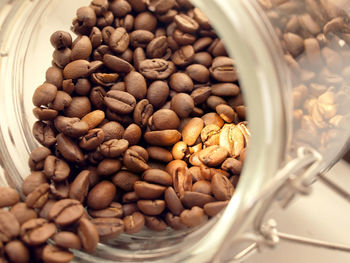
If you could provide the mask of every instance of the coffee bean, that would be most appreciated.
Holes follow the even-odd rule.
[[[144,77],[139,73],[135,71],[133,71],[126,75],[124,79],[125,83],[126,91],[130,94],[134,96],[135,98],[139,100],[145,98],[147,93],[147,85]]]
[[[47,183],[47,181],[46,177],[43,172],[32,172],[31,174],[24,179],[22,186],[22,191],[25,196],[26,196],[33,191],[34,191],[35,188],[42,184]]]
[[[133,187],[135,182],[140,180],[140,177],[137,175],[133,173],[126,171],[119,171],[119,172],[115,174],[112,178],[112,182],[118,187],[124,190],[125,191],[130,192],[128,191],[133,191],[134,188]]]
[[[130,41],[131,45],[135,48],[139,47],[144,48],[154,39],[154,35],[152,32],[145,30],[134,30],[130,35]]]
[[[212,112],[206,114],[201,117],[203,119],[205,127],[206,126],[212,124],[213,124],[221,128],[224,124],[224,122],[222,118],[216,113]]]
[[[46,157],[44,165],[44,173],[46,176],[48,178],[58,182],[63,181],[67,179],[70,173],[70,168],[68,164],[65,161],[60,159],[55,156],[51,155],[50,155]]]
[[[152,147],[148,147],[147,150],[150,158],[154,159],[155,160],[167,163],[173,160],[173,157],[171,153],[167,150],[161,147],[151,146]]]
[[[217,57],[213,60],[211,68],[209,70],[212,77],[216,80],[220,82],[234,82],[238,80],[236,70],[233,64],[234,64],[232,59],[231,58],[220,56],[222,57]]]
[[[212,43],[207,50],[208,51],[215,57],[223,56],[227,56],[227,54],[223,41],[220,39],[216,38]]]
[[[242,161],[240,161],[234,158],[227,158],[223,163],[221,167],[222,169],[227,171],[230,172],[235,175],[239,175],[241,173],[242,169]]]
[[[237,96],[240,92],[240,90],[238,86],[234,84],[230,83],[220,83],[212,85],[212,87],[211,91],[213,95],[220,96],[230,97],[231,96]]]
[[[213,202],[216,200],[211,196],[210,195],[198,192],[185,191],[183,195],[180,199],[182,203],[183,203],[185,207],[190,208],[197,206],[203,208],[204,205],[208,203]]]
[[[223,176],[219,174],[215,174],[212,178],[212,180],[211,184],[213,193],[215,197],[218,201],[223,201],[230,200],[231,196],[232,197],[234,190],[234,188],[227,177]]]
[[[176,230],[183,230],[187,228],[187,226],[181,222],[180,217],[178,216],[173,215],[172,213],[168,212],[165,217],[166,223],[171,227]]]
[[[180,118],[184,118],[188,117],[191,112],[193,111],[194,107],[194,102],[191,96],[185,93],[177,93],[171,100],[171,109],[177,113],[177,114]]]
[[[167,130],[155,131],[147,132],[144,134],[144,138],[146,141],[148,143],[155,146],[171,146],[173,145],[180,140],[181,136],[181,134],[176,130],[169,129]]]
[[[70,34],[70,33],[63,31],[57,31],[53,33],[50,38],[50,41],[52,45],[55,49],[63,49],[71,46],[72,42],[72,38]]]
[[[192,91],[194,85],[192,80],[187,74],[183,73],[175,73],[171,75],[169,83],[171,88],[176,91],[179,92],[181,92],[188,93]]]
[[[193,63],[200,64],[206,67],[210,67],[212,63],[212,59],[211,55],[207,52],[197,52],[199,53],[195,53],[193,61]]]
[[[34,209],[31,209],[27,207],[25,203],[21,202],[17,203],[18,204],[13,205],[9,211],[14,215],[20,224],[22,224],[30,219],[37,218],[37,214]]]
[[[115,52],[120,53],[122,53],[127,50],[128,47],[130,42],[130,38],[128,33],[127,33],[125,28],[121,27],[119,27],[112,31],[112,32],[109,38],[110,39],[106,39],[105,42],[109,43],[109,47]]]
[[[124,216],[123,222],[124,220],[124,229],[125,233],[132,234],[136,233],[140,231],[141,231],[145,224],[145,220],[144,216],[140,213],[139,212],[135,212],[130,215],[125,217]]]
[[[194,8],[193,11],[194,20],[199,24],[201,28],[206,29],[211,29],[211,27],[208,19],[206,15],[198,8]]]
[[[107,109],[106,112],[106,116],[108,120],[119,122],[121,124],[126,126],[131,124],[133,121],[132,117],[129,115],[122,115],[116,112],[112,111],[109,109]]]
[[[15,216],[11,213],[2,209],[0,211],[0,241],[3,242],[8,242],[14,238],[16,238],[20,233],[20,225]]]
[[[57,135],[57,149],[62,155],[66,160],[76,163],[82,163],[84,159],[83,153],[79,147],[76,142],[75,142],[64,134],[61,133]]]
[[[138,144],[141,138],[142,134],[141,128],[138,125],[134,124],[130,124],[125,130],[124,134],[123,135],[123,139],[127,140],[129,143],[129,145],[134,145]]]
[[[179,127],[180,121],[177,115],[174,111],[166,109],[161,109],[157,111],[152,115],[151,123],[150,127],[154,130],[159,130],[176,129]]]
[[[182,138],[185,143],[190,146],[192,146],[196,141],[198,137],[199,137],[204,125],[204,123],[202,119],[200,118],[192,118],[186,125],[183,129],[182,132]]]
[[[161,214],[165,208],[165,201],[163,200],[139,200],[137,203],[137,205],[141,212],[142,212],[147,215],[153,215],[153,216]]]
[[[101,239],[113,238],[118,236],[123,232],[124,228],[124,223],[122,219],[116,218],[96,218],[91,220],[91,221],[95,226]]]
[[[111,122],[108,122],[101,127],[104,132],[104,141],[108,141],[112,139],[122,139],[123,133],[124,133],[124,129],[122,125],[121,125],[117,122],[113,121],[109,121]]]
[[[115,17],[124,17],[124,16],[132,11],[131,5],[125,0],[119,0],[111,2],[109,7],[110,9],[113,13]]]
[[[57,93],[57,87],[52,84],[48,83],[44,83],[36,89],[33,95],[32,101],[35,106],[47,105],[48,104],[53,101]]]
[[[173,62],[164,60],[165,59],[148,59],[141,61],[139,65],[139,70],[142,75],[148,79],[153,80],[160,80],[167,79],[175,70],[175,66]]]
[[[180,219],[182,223],[189,227],[194,227],[199,225],[202,224],[207,221],[208,218],[207,217],[204,213],[203,209],[199,207],[195,206],[188,210],[184,210],[180,215]]]
[[[132,65],[130,63],[123,59],[116,56],[114,56],[110,54],[105,54],[103,57],[103,62],[108,68],[114,72],[121,73],[128,73],[134,69]]]
[[[90,56],[92,51],[92,45],[90,40],[89,37],[85,36],[78,36],[74,41],[72,45],[72,49],[71,58],[72,62],[74,60],[85,59],[89,59]]]
[[[194,33],[199,29],[199,25],[195,20],[188,16],[184,14],[180,14],[175,16],[174,20],[178,28],[184,32],[189,33]]]
[[[209,87],[201,87],[197,89],[196,89],[191,93],[191,97],[193,98],[195,105],[198,105],[203,103],[208,99],[211,94],[211,88]]]
[[[149,10],[156,13],[165,13],[171,9],[176,5],[176,1],[174,0],[146,0],[147,5]]]
[[[22,224],[20,231],[20,235],[22,240],[28,245],[32,246],[36,246],[45,243],[48,239],[54,235],[56,231],[56,227],[54,223],[49,223],[46,219],[40,218],[36,218],[38,219],[31,219]]]
[[[76,117],[81,119],[83,117],[91,111],[91,104],[88,97],[84,96],[79,96],[81,97],[74,97],[69,105],[70,106],[65,107],[64,114],[65,112],[65,116],[70,117]]]
[[[52,65],[56,66],[62,69],[68,64],[71,62],[71,56],[72,52],[70,48],[64,48],[66,49],[56,50],[53,52],[53,56]]]
[[[102,181],[91,189],[87,197],[87,204],[90,208],[97,209],[103,209],[109,206],[110,204],[113,200],[116,194],[116,188],[111,182],[107,181]]]
[[[71,184],[70,186],[69,193],[69,198],[79,200],[77,201],[83,202],[87,196],[89,188],[89,183],[90,171],[88,170],[84,170],[79,173]]]
[[[66,135],[72,137],[79,137],[87,133],[89,129],[89,127],[87,123],[83,121],[76,117],[71,118],[62,116],[58,116],[54,121],[55,128],[60,132],[61,132]]]
[[[211,183],[205,180],[200,180],[193,184],[192,189],[193,192],[196,192],[205,194],[210,195],[212,191],[211,190]]]
[[[121,169],[122,164],[120,160],[112,159],[104,159],[98,164],[97,168],[97,172],[99,175],[100,176],[106,177],[111,175],[117,172]]]
[[[215,111],[216,107],[221,104],[225,105],[228,103],[221,97],[216,96],[210,95],[212,96],[209,96],[206,102],[207,106],[211,109]]]
[[[125,203],[132,203],[136,202],[140,199],[138,195],[133,191],[134,192],[129,192],[125,193],[122,197],[122,202]]]
[[[100,150],[104,157],[113,158],[118,157],[125,152],[129,145],[128,141],[123,139],[117,140],[119,139],[112,139],[108,141],[106,141],[100,146]]]
[[[150,41],[148,45],[147,46],[146,51],[147,57],[151,59],[156,58],[162,58],[168,48],[168,44],[167,39],[165,36],[159,36],[161,37],[157,37]]]
[[[48,198],[49,190],[50,186],[48,185],[50,184],[44,183],[35,188],[32,192],[29,193],[26,199],[26,205],[30,208],[42,208],[46,202]]]
[[[96,128],[98,129],[93,129],[88,132],[88,134],[87,134],[81,138],[79,145],[82,148],[86,150],[91,150],[89,151],[96,149],[104,140],[104,133],[102,129]]]
[[[33,109],[33,113],[34,115],[38,120],[47,121],[53,120],[58,114],[58,112],[56,110],[44,108],[45,107],[37,107]]]
[[[56,246],[52,245],[49,244],[44,247],[42,254],[42,258],[44,261],[45,262],[58,262],[67,263],[74,259],[74,254],[66,250],[64,250]]]
[[[133,213],[138,211],[137,204],[133,203],[128,203],[130,204],[124,204],[123,207],[123,213],[124,217],[131,215]]]
[[[172,151],[172,155],[175,160],[180,160],[184,158],[187,150],[187,144],[185,142],[181,141],[179,141],[173,146]]]
[[[241,130],[233,124],[225,124],[220,133],[220,146],[227,149],[227,150],[232,157],[236,157],[239,156],[244,147],[244,137]]]
[[[164,185],[167,186],[171,186],[172,184],[172,177],[166,172],[162,170],[158,169],[149,169],[143,173],[142,176],[143,180],[147,181],[146,182]]]
[[[140,154],[135,151],[128,149],[125,153],[123,158],[123,162],[126,167],[132,172],[138,173],[147,170],[149,167],[146,162],[142,157]]]
[[[188,166],[181,166],[175,169],[173,173],[169,173],[172,175],[173,179],[173,181],[174,189],[178,196],[181,197],[183,196],[185,191],[191,191],[192,187],[192,175],[189,171],[187,167]]]
[[[227,206],[229,201],[216,201],[218,202],[213,202],[205,204],[204,207],[204,211],[207,215],[212,217],[216,215],[220,212]]]
[[[22,263],[29,262],[30,260],[30,254],[28,249],[22,242],[17,240],[14,240],[7,243],[4,248],[6,254],[10,261],[11,262],[18,263]]]
[[[214,145],[206,148],[199,152],[199,159],[205,164],[209,166],[216,166],[220,164],[224,161],[228,154],[228,152],[225,148],[215,145]]]
[[[109,109],[118,113],[122,114],[126,114],[131,113],[134,109],[136,105],[136,102],[135,97],[130,94],[126,92],[116,90],[112,90],[108,92],[107,93],[104,99],[105,103]]]
[[[150,117],[153,113],[153,107],[147,99],[142,99],[144,100],[139,101],[135,107],[135,109],[133,113],[134,122],[141,127],[146,127],[148,123],[148,121]]]
[[[165,171],[171,175],[173,178],[175,171],[178,169],[176,168],[183,167],[187,167],[187,163],[185,161],[181,160],[174,160],[170,162],[169,162],[165,168]]]
[[[225,121],[229,123],[233,122],[236,118],[237,115],[233,109],[229,106],[224,104],[219,104],[221,105],[216,106],[216,111],[221,118]]]
[[[183,45],[189,45],[194,44],[194,43],[196,40],[196,36],[179,30],[180,29],[175,29],[174,33],[173,34],[173,38],[178,44],[182,46]]]
[[[63,73],[61,69],[57,67],[53,66],[49,68],[48,68],[46,72],[46,82],[52,84],[58,88],[60,88],[62,87],[63,77]]]
[[[157,217],[153,216],[145,216],[145,224],[149,230],[150,229],[156,231],[163,231],[167,228],[167,224],[161,219]]]
[[[77,221],[81,218],[84,212],[84,208],[79,201],[72,199],[64,199],[55,203],[52,207],[49,213],[49,218],[54,221],[57,225],[62,226],[67,226],[71,225]]]
[[[106,208],[97,210],[93,209],[88,209],[88,211],[89,215],[95,218],[122,218],[123,214],[123,207],[120,203],[114,202],[113,202]]]
[[[89,7],[81,7],[77,10],[76,15],[77,16],[73,21],[73,30],[75,33],[82,34],[87,33],[96,23],[96,15],[93,9]]]
[[[99,241],[99,237],[98,232],[96,228],[92,222],[88,219],[83,217],[79,220],[77,231],[77,233],[82,243],[82,247],[83,247],[85,251],[89,253],[95,250]]]
[[[140,198],[149,199],[154,199],[158,198],[163,195],[164,192],[166,188],[163,186],[162,186],[141,181],[136,181],[134,184],[134,189],[136,193]]]
[[[78,236],[75,234],[71,232],[66,231],[62,231],[57,233],[52,238],[55,243],[56,246],[67,249],[77,249],[77,250],[81,249],[81,242]]]
[[[93,49],[94,49],[100,46],[102,43],[103,37],[102,39],[102,34],[101,30],[97,27],[93,27],[91,31],[89,36],[91,43]]]
[[[180,200],[175,191],[172,187],[168,187],[165,191],[164,193],[164,197],[167,207],[172,213],[172,214],[177,216],[180,215],[184,208]]]
[[[188,45],[184,46],[183,46],[174,53],[172,57],[172,61],[176,66],[180,66],[181,67],[186,66],[190,64],[194,61],[194,55],[195,55],[193,47],[194,46]]]
[[[82,77],[86,77],[91,73],[90,66],[90,62],[86,60],[76,60],[74,61],[69,63],[64,66],[63,75],[65,79],[76,79]]]
[[[0,206],[1,208],[4,207],[12,206],[19,202],[20,198],[20,197],[18,193],[15,189],[8,187],[2,186],[4,187],[0,187]]]
[[[193,80],[198,82],[201,83],[207,83],[209,80],[209,70],[204,66],[200,64],[192,64],[186,68],[186,72]]]
[[[130,147],[129,148],[129,149],[134,151],[136,152],[147,162],[149,158],[149,155],[146,149],[138,145],[134,145]]]

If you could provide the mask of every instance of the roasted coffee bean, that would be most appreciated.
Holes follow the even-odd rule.
[[[102,129],[98,128],[97,129],[93,129],[89,131],[86,135],[81,138],[79,145],[82,148],[90,151],[96,149],[104,140],[104,133]]]
[[[117,140],[119,139],[112,139],[108,141],[106,141],[100,146],[100,150],[104,157],[113,158],[118,157],[124,153],[128,147],[129,145],[128,141],[123,139]]]
[[[76,117],[71,118],[62,116],[58,116],[54,121],[55,128],[60,132],[61,132],[66,135],[72,137],[79,137],[87,133],[89,129],[89,127],[87,123],[83,121]]]
[[[134,69],[132,65],[130,63],[123,59],[116,56],[114,56],[110,54],[105,54],[103,57],[103,62],[108,68],[114,72],[121,73],[128,73]]]
[[[59,113],[55,110],[42,107],[37,107],[33,109],[33,113],[34,115],[38,120],[47,121],[53,120],[58,114]]]
[[[79,220],[77,231],[77,233],[81,241],[83,247],[85,251],[89,253],[94,251],[99,241],[99,237],[98,232],[96,228],[92,222],[88,219],[83,217]]]
[[[230,83],[220,83],[212,85],[211,89],[211,93],[214,95],[224,97],[237,96],[240,92],[240,90],[238,86],[234,84]]]
[[[125,191],[130,192],[128,191],[133,191],[134,188],[133,187],[135,182],[140,180],[140,178],[138,175],[128,171],[119,171],[119,172],[115,174],[112,178],[112,182],[118,187]]]
[[[58,182],[63,181],[67,179],[70,173],[70,168],[68,164],[63,160],[56,157],[57,156],[50,155],[46,157],[44,165],[44,173],[48,179],[51,179]]]
[[[142,134],[141,128],[137,125],[133,123],[134,124],[131,124],[126,128],[124,133],[123,135],[123,139],[127,140],[129,143],[129,145],[134,145],[138,144],[141,138]]]
[[[124,204],[122,208],[123,210],[123,216],[125,217],[131,215],[133,213],[138,211],[137,204],[133,203],[128,203],[130,204]]]
[[[38,107],[42,105],[47,105],[54,100],[55,97],[57,93],[57,88],[55,85],[48,83],[44,83],[36,89],[33,95],[32,101],[34,105]]]
[[[120,55],[121,58],[130,63],[132,63],[133,59],[133,50],[132,50],[129,48],[121,54]]]
[[[52,84],[58,88],[60,88],[62,87],[63,77],[63,73],[61,69],[57,67],[53,66],[49,68],[48,68],[46,72],[46,82]]]
[[[12,206],[19,202],[20,198],[20,197],[17,191],[14,189],[10,187],[8,187],[2,186],[4,187],[0,187],[0,206],[1,208],[5,207]]]
[[[209,166],[216,166],[222,163],[225,159],[229,153],[228,152],[226,149],[217,145],[213,145],[206,148],[199,152],[199,159],[205,164]]]
[[[213,60],[212,65],[209,71],[210,71],[211,76],[216,80],[220,82],[234,82],[238,80],[238,78],[235,67],[234,68],[233,61],[231,58],[227,57],[219,56],[221,57],[217,57]]]
[[[93,50],[94,49],[98,47],[102,44],[103,38],[102,39],[102,34],[101,30],[97,27],[93,27],[91,31],[89,36]]]
[[[185,142],[181,141],[179,141],[173,146],[172,151],[172,155],[175,160],[180,160],[184,158],[187,150],[187,144]]]
[[[180,118],[184,118],[188,117],[193,110],[194,108],[194,102],[191,96],[185,93],[177,93],[171,100],[171,109],[176,112],[176,113]]]
[[[140,211],[145,214],[153,216],[161,214],[164,211],[165,207],[165,201],[163,200],[139,200],[137,203],[137,205]]]
[[[188,208],[193,208],[191,207],[197,206],[203,208],[204,205],[208,203],[210,203],[216,201],[211,195],[205,194],[198,192],[185,191],[183,195],[180,199],[184,206]]]
[[[118,1],[113,1],[109,6],[110,9],[113,13],[115,17],[123,17],[127,14],[132,11],[131,5],[125,0],[116,0]]]
[[[142,176],[143,180],[147,181],[146,182],[159,184],[167,186],[171,186],[172,184],[172,177],[166,172],[162,170],[158,169],[149,169],[143,173]]]
[[[169,162],[165,168],[165,171],[169,173],[173,178],[174,174],[174,172],[178,169],[176,168],[183,167],[187,167],[187,163],[185,161],[181,160],[174,160],[170,162]]]
[[[202,208],[195,206],[188,210],[184,210],[180,215],[180,219],[182,223],[189,227],[194,227],[199,225],[202,224],[207,221],[208,217],[204,214],[204,210]]]
[[[108,40],[109,46],[113,51],[118,53],[122,53],[127,50],[128,47],[130,42],[130,38],[128,33],[127,33],[125,28],[121,27],[119,27],[112,31],[112,32]]]
[[[116,173],[117,172],[121,169],[122,164],[120,160],[112,159],[104,159],[98,164],[97,168],[97,172],[99,175],[100,176],[106,177]]]
[[[187,226],[181,222],[183,221],[180,220],[180,216],[176,216],[171,213],[168,212],[165,217],[166,223],[171,227],[176,230],[183,230],[187,228]]]
[[[147,162],[149,158],[149,155],[146,149],[138,145],[134,145],[130,147],[129,148],[129,149],[134,151],[136,152]]]
[[[197,117],[198,118],[192,118],[185,126],[182,131],[182,139],[188,146],[192,146],[196,141],[198,137],[199,137],[204,125],[204,123],[202,119]]]
[[[150,128],[154,130],[159,130],[176,129],[178,128],[180,124],[180,120],[177,115],[173,110],[164,109],[160,109],[153,114],[151,118],[151,123]]]
[[[169,151],[161,147],[151,146],[152,147],[148,147],[147,149],[149,156],[151,159],[167,163],[173,160],[173,156],[172,155]]]
[[[236,157],[239,156],[244,147],[244,137],[242,132],[236,125],[232,124],[225,124],[220,133],[220,146],[227,149],[227,150],[232,157]]]
[[[76,60],[72,62],[71,62],[64,66],[63,75],[65,79],[75,79],[83,77],[87,77],[91,72],[90,67],[90,62],[86,60]]]
[[[135,109],[133,113],[134,122],[138,125],[143,128],[147,126],[149,118],[153,113],[153,108],[152,104],[150,104],[149,100],[145,99],[139,101],[135,107]]]
[[[121,124],[125,126],[129,125],[133,123],[133,120],[131,116],[129,115],[122,115],[116,112],[112,111],[109,109],[107,109],[106,114],[107,119],[113,121],[119,122]]]
[[[167,130],[155,131],[147,132],[144,134],[144,138],[146,141],[148,143],[155,146],[171,146],[173,145],[180,140],[181,136],[181,134],[176,130],[169,129]]]
[[[221,118],[228,123],[229,123],[233,122],[236,118],[237,115],[233,109],[229,106],[224,104],[219,104],[221,105],[216,106],[216,111]]]
[[[80,96],[78,97],[74,97],[69,105],[70,106],[65,107],[65,108],[64,112],[67,117],[74,117],[81,118],[83,117],[91,111],[91,104],[89,98],[85,96]]]
[[[70,34],[70,33],[63,31],[57,31],[53,33],[50,38],[50,41],[52,45],[55,49],[63,49],[71,46],[72,42],[72,38]]]
[[[208,216],[212,217],[216,215],[220,212],[227,206],[229,201],[216,201],[218,202],[213,202],[205,204],[204,207],[204,211]]]
[[[147,93],[147,85],[144,77],[139,73],[135,71],[133,71],[126,75],[124,79],[125,83],[126,91],[137,99],[139,100],[145,98]]]
[[[58,111],[64,110],[67,106],[68,108],[72,102],[72,98],[67,92],[58,90],[60,91],[57,91],[55,99],[52,102],[50,107],[55,110]]]
[[[72,45],[71,61],[72,60],[85,59],[89,59],[90,56],[92,51],[92,45],[90,40],[89,37],[85,36],[78,36],[74,41]]]
[[[61,133],[57,135],[57,149],[63,157],[67,160],[71,162],[78,163],[78,164],[83,162],[84,161],[84,157],[82,152],[80,148],[77,144],[77,143],[65,135]]]
[[[215,174],[212,178],[211,184],[212,188],[212,191],[215,197],[218,201],[223,201],[230,200],[230,199],[232,196],[234,191],[234,187],[233,186],[230,182],[228,178],[219,174]]]
[[[116,82],[119,76],[119,74],[117,73],[92,73],[91,78],[92,82],[98,85],[105,86],[103,87],[108,87],[113,86]]]
[[[212,63],[212,59],[211,55],[207,52],[197,52],[199,53],[195,53],[193,61],[193,63],[200,64],[206,67],[210,67]]]
[[[167,39],[165,36],[159,36],[161,37],[157,37],[150,41],[148,45],[147,46],[146,51],[147,57],[151,59],[156,58],[162,58],[168,48],[168,44]]]
[[[7,243],[4,248],[6,254],[10,261],[11,262],[18,263],[22,263],[29,262],[30,260],[30,254],[29,250],[21,241],[17,240],[14,240]]]
[[[43,183],[35,188],[32,192],[29,193],[26,199],[26,205],[30,208],[42,208],[48,199],[49,190],[50,188],[49,184],[45,183]]]
[[[55,243],[56,246],[67,249],[77,249],[77,250],[81,249],[81,242],[78,236],[75,234],[71,232],[66,231],[62,231],[57,233],[52,238]]]
[[[126,114],[131,113],[134,109],[136,105],[136,101],[135,97],[130,94],[126,92],[116,90],[112,90],[108,92],[104,98],[105,103],[109,109],[116,112],[120,114]]]
[[[136,202],[140,199],[138,195],[133,191],[134,192],[129,192],[125,193],[122,197],[122,202],[125,203],[131,203]]]
[[[36,246],[44,243],[51,237],[55,234],[57,228],[56,228],[55,224],[51,223],[49,223],[46,219],[40,218],[36,218],[38,219],[31,219],[27,221],[23,224],[21,225],[20,234],[22,240],[28,245],[32,246]]]
[[[73,31],[80,34],[88,33],[93,26],[95,26],[96,22],[96,15],[93,8],[87,7],[81,7],[77,10],[76,15],[76,17],[73,21]]]
[[[96,218],[91,220],[91,221],[95,226],[101,239],[113,238],[119,236],[124,230],[124,222],[122,219],[116,218]]]
[[[146,0],[147,5],[149,10],[156,13],[165,13],[174,7],[176,4],[175,0],[168,0],[170,1],[164,0]]]
[[[4,243],[4,242],[8,242],[13,239],[17,237],[20,233],[20,225],[16,218],[13,214],[8,211],[1,209],[0,212],[0,241]]]
[[[50,244],[45,246],[42,252],[42,258],[44,261],[45,262],[54,262],[67,263],[74,259],[74,255],[73,253],[66,250],[64,250],[56,246]]]
[[[224,44],[222,40],[217,38],[217,39],[214,40],[207,50],[208,51],[215,57],[223,56],[227,56],[227,53]]]
[[[192,64],[186,68],[186,73],[195,81],[201,83],[207,83],[209,80],[209,70],[204,66],[200,64]]]
[[[113,183],[112,183],[108,181],[102,181],[92,188],[89,193],[87,197],[87,204],[90,208],[97,209],[103,209],[109,206],[110,204],[113,200],[116,194],[116,188]]]
[[[173,34],[173,39],[180,45],[189,45],[193,44],[196,40],[196,36],[179,30],[180,29],[175,29],[174,33]]]
[[[208,19],[204,13],[198,8],[194,8],[193,11],[194,20],[199,24],[201,28],[206,29],[211,29],[211,27]]]
[[[174,20],[178,28],[182,31],[188,33],[194,33],[199,29],[199,25],[195,20],[188,16],[184,14],[178,14],[180,15],[176,15]]]
[[[62,226],[67,226],[71,225],[76,222],[82,217],[84,212],[84,208],[79,201],[72,199],[62,199],[54,204],[51,209],[49,213],[49,218],[54,221],[57,225]]]
[[[53,198],[60,199],[65,199],[69,197],[69,184],[67,180],[59,183],[57,182],[51,181],[50,187],[50,191],[52,195]]]
[[[209,96],[206,102],[207,106],[214,111],[215,111],[217,106],[221,104],[225,105],[228,103],[221,97],[217,97],[219,96],[210,95],[212,96]]]
[[[197,182],[203,180],[205,180],[205,178],[202,173],[200,167],[196,166],[193,166],[189,168],[189,171],[192,175],[192,180],[193,182]],[[194,189],[193,191],[195,191]]]
[[[171,88],[172,89],[178,92],[181,92],[188,93],[192,91],[194,86],[192,79],[186,74],[184,73],[175,73],[171,75],[169,83]]]
[[[116,90],[123,91],[127,90],[125,88],[125,83],[123,82],[119,82],[117,83],[112,86],[110,90]]]
[[[164,60],[165,59],[148,59],[141,61],[139,65],[139,70],[142,75],[148,79],[153,80],[160,80],[167,79],[175,70],[175,66],[173,62]]]
[[[183,196],[185,191],[191,191],[192,187],[192,175],[189,171],[187,167],[188,166],[181,166],[177,168],[176,169],[173,173],[169,173],[172,175],[173,179],[173,183],[175,192],[177,193],[179,197],[182,197]]]
[[[139,13],[135,18],[134,29],[137,30],[146,30],[154,33],[157,27],[157,20],[155,16],[150,12],[146,11],[146,12]]]
[[[164,231],[166,229],[167,225],[163,220],[157,217],[153,216],[145,216],[145,224],[149,230],[150,229],[156,231]]]
[[[134,189],[136,193],[140,198],[147,199],[154,199],[158,198],[162,196],[166,188],[163,186],[152,184],[142,181],[136,181],[134,184]]]
[[[139,212],[135,212],[130,215],[125,217],[124,216],[123,222],[124,220],[124,229],[125,233],[132,234],[136,233],[140,231],[141,231],[145,224],[145,220],[144,216],[140,213]]]
[[[140,154],[135,151],[128,149],[125,153],[123,158],[123,162],[126,167],[132,172],[138,173],[147,170],[149,167],[146,162],[142,157]]]
[[[206,126],[212,124],[213,124],[219,127],[220,128],[224,125],[224,121],[223,120],[217,113],[211,112],[206,114],[201,117],[203,119],[205,127]]]
[[[130,41],[131,45],[135,48],[139,47],[144,48],[146,48],[149,43],[154,39],[154,35],[152,32],[145,30],[134,30],[130,35]]]
[[[46,177],[43,172],[39,172],[33,172],[28,176],[24,179],[22,186],[22,191],[25,196],[26,196],[32,192],[37,187],[42,184],[47,183],[47,181]]]
[[[193,98],[195,105],[198,105],[203,103],[208,99],[211,94],[211,88],[209,87],[201,87],[197,89],[196,89],[191,93],[191,97]]]
[[[70,186],[69,193],[69,198],[78,200],[79,201],[83,203],[88,193],[90,182],[89,184],[90,171],[88,170],[84,170],[79,173],[71,184]]]
[[[52,63],[53,65],[58,67],[62,69],[68,64],[71,62],[71,56],[72,52],[70,48],[64,48],[66,49],[56,50],[53,53],[53,59]]]
[[[184,46],[183,46],[174,53],[172,57],[172,61],[176,66],[180,66],[181,67],[186,66],[190,64],[194,61],[194,57],[195,53],[193,47],[194,46],[188,45]]]
[[[145,60],[146,60],[146,55],[144,49],[140,47],[139,47],[135,49],[133,55],[133,63],[136,69],[139,70],[140,70],[140,63]]]
[[[13,205],[9,211],[14,215],[20,224],[22,224],[30,219],[37,218],[37,214],[35,210],[33,209],[28,208],[25,203],[21,202],[17,203],[18,204]]]
[[[113,121],[109,121],[111,122],[108,122],[101,127],[104,132],[104,141],[108,141],[112,139],[122,139],[124,131],[124,129],[122,125],[117,122]]]
[[[172,213],[172,214],[177,216],[180,215],[184,208],[180,200],[175,191],[172,187],[168,187],[165,191],[164,193],[164,197],[167,207]]]
[[[79,78],[78,80],[77,78],[75,85],[74,90],[78,95],[85,96],[89,94],[91,89],[91,84],[89,80],[85,78]],[[56,97],[57,99],[57,96]]]
[[[200,180],[195,183],[194,183],[192,187],[192,191],[195,192],[201,193],[209,195],[212,193],[211,188],[211,183],[208,181],[204,180]]]
[[[114,202],[112,202],[107,208],[98,210],[92,209],[88,209],[88,211],[89,215],[95,218],[122,218],[123,214],[123,207],[120,203]]]
[[[222,169],[231,173],[234,175],[239,175],[241,173],[242,169],[242,161],[238,160],[234,158],[227,158],[223,163],[221,167]]]

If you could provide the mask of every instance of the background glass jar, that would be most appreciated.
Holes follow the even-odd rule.
[[[265,184],[270,182],[284,165],[297,155],[297,149],[303,146],[312,148],[321,154],[323,161],[317,170],[324,170],[337,160],[349,137],[349,90],[346,83],[350,73],[347,63],[350,49],[347,44],[350,34],[347,13],[348,1],[304,0],[274,0],[246,1],[215,0],[209,1],[192,1],[206,13],[231,54],[235,60],[248,110],[249,125],[252,135],[249,152],[241,179],[234,196],[224,213],[199,229],[190,232],[168,233],[155,235],[146,231],[136,236],[124,235],[110,244],[101,244],[94,257],[78,251],[76,256],[88,261],[106,260],[147,261],[160,261],[165,258],[173,262],[202,262],[232,258],[234,251],[229,246],[240,234],[250,228],[259,211],[258,209],[247,210]],[[45,0],[25,1],[6,2],[2,9],[4,19],[0,39],[1,70],[0,89],[0,109],[2,113],[0,144],[3,173],[8,182],[20,189],[20,183],[29,173],[27,162],[29,153],[37,144],[30,132],[34,119],[31,100],[34,89],[42,83],[46,68],[50,65],[52,51],[49,41],[50,34],[59,29],[68,31],[77,8],[89,4],[89,0]]]

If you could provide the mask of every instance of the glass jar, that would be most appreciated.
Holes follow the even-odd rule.
[[[252,136],[243,172],[234,196],[225,211],[205,225],[189,232],[168,232],[156,234],[145,231],[133,236],[125,234],[107,244],[100,244],[95,254],[91,255],[76,251],[76,258],[88,262],[128,261],[133,262],[162,262],[166,259],[170,262],[218,262],[233,261],[236,253],[246,247],[244,233],[263,232],[257,223],[277,192],[290,175],[301,176],[305,185],[314,179],[316,174],[329,168],[341,155],[346,148],[350,133],[350,90],[346,83],[350,78],[350,26],[348,14],[350,0],[215,0],[207,1],[193,0],[192,2],[206,13],[218,34],[223,40],[230,55],[234,58],[248,111],[249,126]],[[19,191],[22,180],[30,173],[27,163],[29,152],[38,145],[31,133],[31,127],[35,120],[32,111],[32,94],[35,88],[42,83],[46,68],[50,67],[52,48],[49,44],[49,36],[56,30],[69,30],[76,8],[89,4],[89,0],[20,0],[0,2],[2,24],[0,38],[0,109],[1,113],[0,154],[2,172],[1,183],[15,186]],[[302,177],[308,170],[303,168],[312,165],[312,177]]]

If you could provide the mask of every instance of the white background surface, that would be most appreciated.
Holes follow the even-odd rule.
[[[308,237],[350,245],[350,203],[340,197],[330,190],[320,182],[314,184],[312,195],[305,197],[301,197],[296,201],[286,210],[274,215],[278,225],[278,230],[282,232],[301,235]],[[256,254],[243,262],[246,263],[340,263],[350,263],[350,253],[329,250],[291,243],[285,241],[281,241],[274,250],[267,248],[260,254]],[[327,173],[343,186],[350,190],[350,165],[342,160]]]

